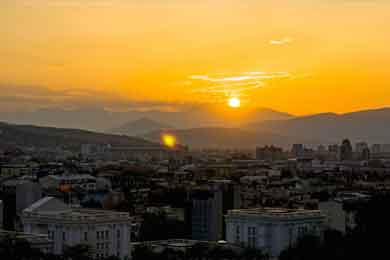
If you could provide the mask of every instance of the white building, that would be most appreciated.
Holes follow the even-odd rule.
[[[282,251],[290,246],[294,245],[299,238],[307,234],[321,236],[325,219],[321,212],[317,210],[287,209],[270,208],[257,208],[251,209],[230,210],[226,216],[226,240],[230,243],[240,244],[245,246],[259,249],[273,257],[278,257]]]
[[[128,213],[124,213],[111,211],[78,209],[70,208],[65,204],[58,200],[52,197],[46,197],[33,204],[28,208],[23,211],[22,220],[24,232],[34,234],[47,234],[49,238],[54,241],[53,250],[54,254],[62,254],[66,246],[74,246],[80,244],[85,244],[90,246],[91,250],[90,254],[93,258],[98,259],[109,256],[117,256],[123,259],[130,257],[131,227],[131,219]]]

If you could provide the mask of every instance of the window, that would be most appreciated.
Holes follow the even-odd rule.
[[[66,241],[66,233],[64,232],[62,232],[62,240],[65,241]]]
[[[301,226],[299,227],[298,228],[298,237],[301,237],[308,233],[308,229],[307,226]]]
[[[235,242],[238,243],[240,242],[240,227],[241,226],[237,225],[236,225],[235,229],[236,227],[235,234]]]
[[[257,243],[257,228],[255,227],[248,227],[248,246],[253,248],[256,247]]]
[[[48,238],[51,240],[55,239],[54,238],[54,232],[52,231],[48,231]]]
[[[105,232],[105,239],[108,240],[109,238],[109,232],[107,229]]]
[[[84,241],[87,241],[88,239],[88,232],[84,232]]]
[[[96,232],[97,240],[101,239],[100,238],[100,232],[98,231]]]

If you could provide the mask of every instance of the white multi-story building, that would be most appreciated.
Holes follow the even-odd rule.
[[[322,215],[320,211],[316,210],[288,209],[270,208],[258,208],[254,209],[248,209],[230,210],[226,216],[226,239],[229,243],[233,243],[255,248],[262,250],[267,253],[272,257],[278,257],[283,250],[294,245],[299,238],[307,234],[321,236],[325,219],[324,215]]]
[[[71,208],[57,199],[52,197],[45,197],[24,210],[22,216],[22,220],[24,232],[34,234],[47,234],[49,238],[54,241],[53,250],[54,254],[61,255],[66,247],[82,244],[88,245],[91,249],[90,253],[91,257],[98,259],[110,256],[117,256],[122,259],[130,258],[131,226],[131,219],[128,213],[124,213],[111,211],[78,209]]]

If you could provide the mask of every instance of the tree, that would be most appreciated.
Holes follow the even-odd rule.
[[[89,257],[90,251],[90,247],[87,245],[80,244],[75,246],[70,246],[65,248],[63,256],[65,260],[88,260],[91,258]]]
[[[209,253],[210,249],[207,243],[196,243],[195,245],[188,249],[187,248],[186,254],[186,258],[189,260],[199,260],[206,259]]]
[[[159,259],[157,254],[154,252],[152,248],[148,246],[142,245],[143,246],[139,246],[135,247],[132,253],[132,259],[135,260],[155,260]]]
[[[240,253],[239,258],[242,260],[265,260],[269,258],[268,255],[265,254],[261,251],[257,249],[253,248],[246,248]]]
[[[22,239],[18,239],[10,236],[7,236],[0,241],[0,259],[24,260],[39,260],[43,258],[43,254],[37,249],[31,247],[30,243],[27,241]]]

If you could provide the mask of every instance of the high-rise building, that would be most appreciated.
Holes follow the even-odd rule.
[[[256,150],[256,159],[259,160],[272,161],[281,160],[285,158],[285,155],[282,148],[277,147],[273,146],[266,146],[262,147],[257,147]]]
[[[340,148],[340,159],[341,161],[352,160],[353,158],[353,150],[352,145],[349,139],[344,139]]]
[[[357,144],[356,142],[355,148],[355,152],[359,154],[363,153],[364,150],[370,147],[368,145],[366,142],[358,142]]]
[[[368,144],[365,142],[357,142],[355,146],[355,151],[357,159],[362,160],[369,160],[370,158],[370,150]]]
[[[223,230],[223,195],[222,190],[207,186],[206,187],[198,188],[190,192],[190,196],[191,206],[190,204],[191,228],[191,235],[192,239],[197,240],[216,241],[220,240]]]
[[[291,152],[294,157],[300,157],[304,155],[305,149],[304,145],[302,144],[293,144]]]
[[[229,180],[211,180],[205,185],[196,188],[190,191],[189,196],[189,206],[187,214],[187,222],[190,226],[192,239],[206,241],[216,241],[224,239],[226,231],[225,228],[225,221],[224,216],[230,209],[239,208],[240,203],[239,194],[236,185]]]

